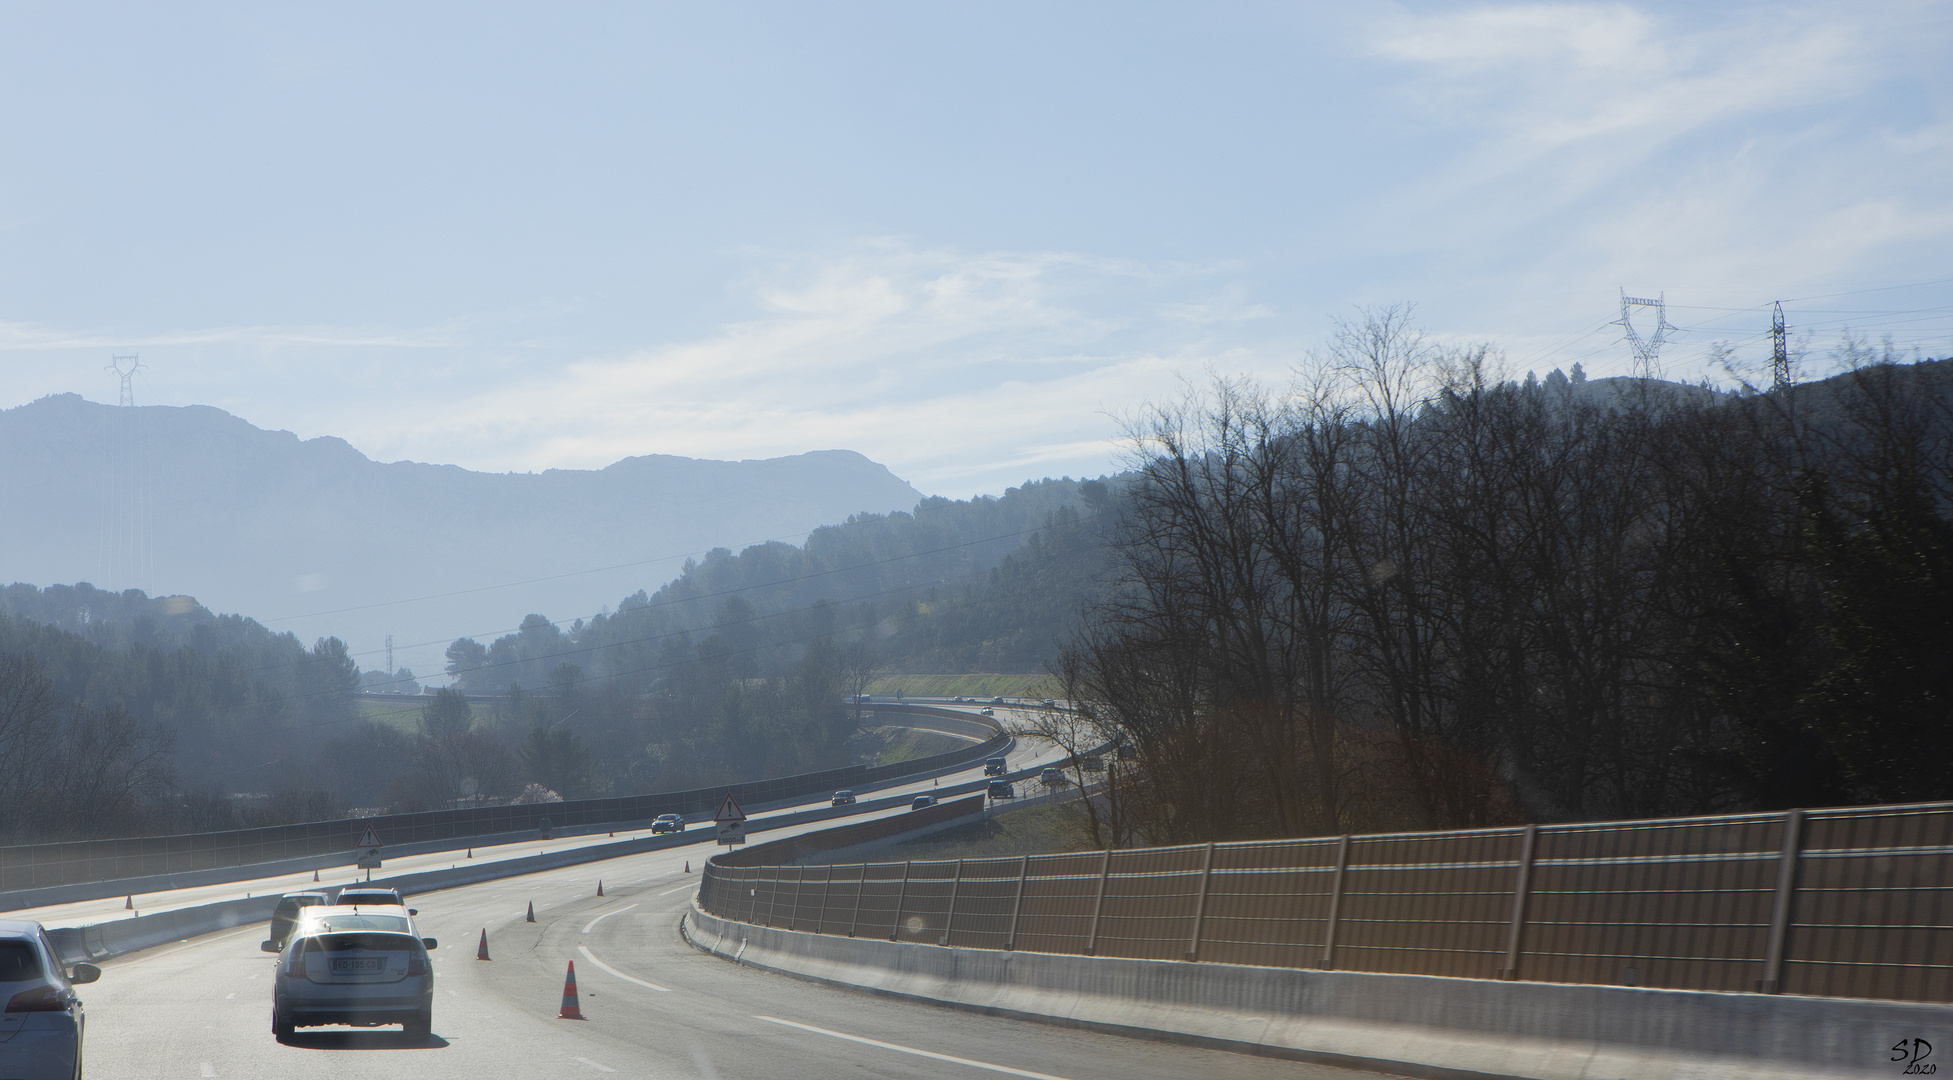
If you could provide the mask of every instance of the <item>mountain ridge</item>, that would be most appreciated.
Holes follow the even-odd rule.
[[[212,405],[111,407],[60,393],[0,413],[0,581],[76,583],[191,595],[213,610],[241,612],[303,638],[340,635],[375,668],[387,633],[406,643],[395,662],[437,672],[441,648],[456,636],[493,632],[525,609],[564,619],[591,614],[654,578],[675,576],[687,555],[805,533],[855,513],[908,510],[922,495],[886,468],[851,450],[831,449],[778,458],[719,461],[661,454],[627,457],[600,469],[488,474],[449,464],[374,461],[343,438],[267,430]],[[407,603],[411,598],[466,591],[437,601]]]

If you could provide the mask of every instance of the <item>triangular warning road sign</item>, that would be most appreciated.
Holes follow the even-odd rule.
[[[715,822],[733,822],[746,820],[746,816],[740,808],[734,796],[729,793],[725,798],[714,818]]]
[[[359,841],[355,846],[359,848],[378,848],[382,845],[373,826],[369,824],[365,829]]]

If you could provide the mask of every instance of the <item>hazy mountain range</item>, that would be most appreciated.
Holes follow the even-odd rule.
[[[458,636],[491,637],[514,628],[528,611],[566,623],[677,575],[689,554],[800,535],[856,513],[911,509],[921,495],[887,469],[852,451],[828,450],[766,460],[712,461],[661,455],[628,458],[600,470],[550,470],[537,474],[486,474],[454,466],[372,461],[338,437],[301,440],[288,431],[266,431],[212,406],[114,408],[64,393],[0,412],[0,580],[44,585],[88,581],[101,588],[142,588],[152,595],[189,594],[213,610],[246,614],[307,641],[330,633],[349,641],[364,668],[382,669],[384,637],[394,635],[397,663],[433,675],[447,643]]]

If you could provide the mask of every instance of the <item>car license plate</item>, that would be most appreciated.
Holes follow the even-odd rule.
[[[334,975],[349,974],[375,974],[385,971],[386,961],[384,957],[353,957],[351,958],[332,958],[331,969]]]

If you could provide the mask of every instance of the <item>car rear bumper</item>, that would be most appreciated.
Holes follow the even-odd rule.
[[[83,1024],[82,1018],[62,1012],[28,1014],[27,1019],[10,1037],[0,1042],[0,1075],[11,1080],[72,1080],[81,1043]]]
[[[353,1000],[327,1001],[288,1001],[288,1008],[296,1026],[314,1026],[326,1024],[342,1024],[355,1025],[403,1023],[431,1010],[432,995],[392,998],[370,997]]]

